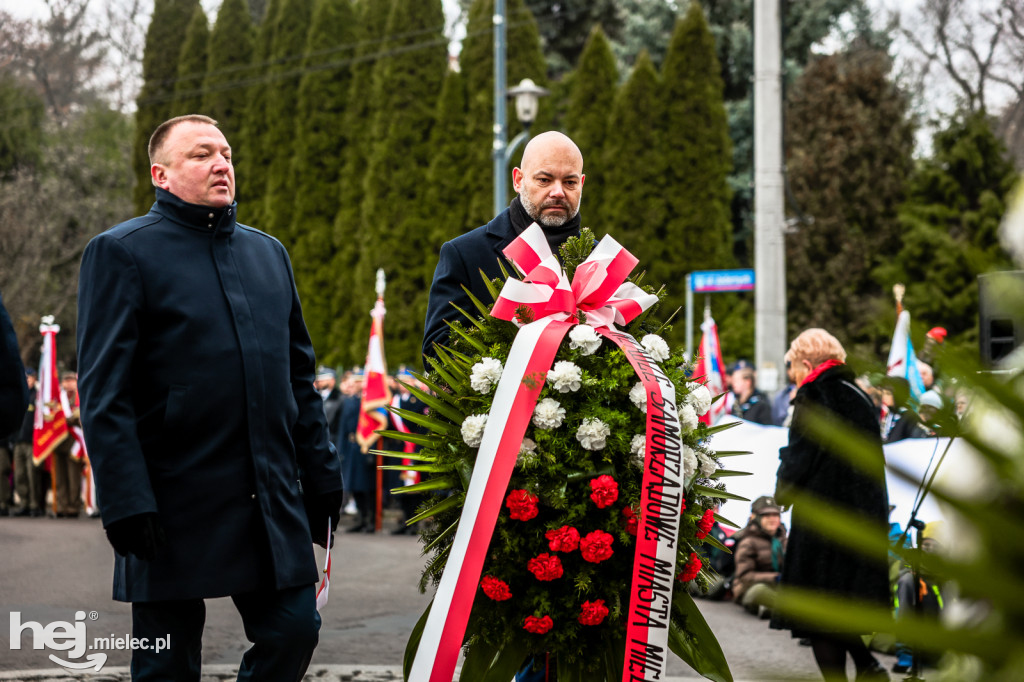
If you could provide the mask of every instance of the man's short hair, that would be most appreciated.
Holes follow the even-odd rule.
[[[156,163],[155,157],[172,129],[182,123],[189,122],[210,124],[214,126],[218,125],[217,121],[208,116],[200,114],[189,114],[172,118],[162,123],[155,129],[150,138],[148,145],[148,152],[150,164]]]

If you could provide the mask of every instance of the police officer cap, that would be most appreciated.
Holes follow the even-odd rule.
[[[759,497],[752,503],[752,512],[759,515],[766,513],[781,513],[781,509],[777,504],[773,497],[768,495]]]
[[[325,379],[327,378],[336,379],[336,372],[332,369],[321,365],[317,370],[316,379]]]
[[[729,367],[728,372],[730,375],[735,372],[742,369],[755,369],[755,365],[748,360],[744,359],[739,359]]]

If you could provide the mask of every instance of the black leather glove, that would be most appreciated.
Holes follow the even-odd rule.
[[[155,558],[158,551],[166,542],[165,534],[159,520],[159,515],[153,511],[127,517],[114,522],[105,528],[109,542],[118,554],[126,557],[130,554],[144,560],[151,560]]]
[[[313,542],[323,547],[328,547],[328,535],[324,521],[329,517],[331,533],[330,543],[333,547],[333,534],[339,523],[344,497],[343,490],[339,490],[305,498],[305,507]]]

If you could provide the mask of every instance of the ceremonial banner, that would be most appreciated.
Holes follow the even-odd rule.
[[[910,311],[903,310],[899,315],[893,337],[887,362],[887,375],[904,378],[908,381],[912,397],[917,400],[925,390],[918,366],[916,356],[910,335]]]
[[[705,382],[705,386],[713,396],[717,396],[725,391],[724,372],[724,366],[716,323],[710,314],[710,310],[705,310],[705,320],[701,323],[702,335],[698,353],[699,355],[694,372],[696,378]],[[720,399],[713,403],[708,413],[700,416],[700,422],[710,425],[716,423],[721,416],[726,413],[726,399]]]
[[[57,369],[56,352],[56,336],[60,329],[59,325],[54,324],[52,315],[44,318],[39,330],[43,336],[42,352],[38,378],[33,440],[33,463],[38,465],[48,458],[56,446],[70,435],[64,410],[61,404],[61,391]]]
[[[382,286],[371,314],[372,322],[365,368],[365,381],[361,404],[361,409],[356,436],[358,442],[363,452],[368,452],[370,448],[378,439],[377,430],[386,427],[388,422],[388,414],[385,408],[391,403],[391,394],[387,384],[387,371],[383,343],[383,322],[386,312],[384,304]]]

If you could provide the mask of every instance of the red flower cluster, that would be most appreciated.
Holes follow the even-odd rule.
[[[626,507],[622,509],[622,514],[625,519],[625,530],[631,535],[636,536],[638,531],[639,518],[631,507]]]
[[[690,557],[683,570],[676,578],[681,582],[685,583],[694,579],[702,568],[703,564],[699,556],[695,553],[690,553]]]
[[[513,596],[509,588],[508,584],[503,581],[492,576],[485,576],[481,582],[481,588],[487,597],[495,601],[502,601],[510,599]]]
[[[580,539],[579,531],[571,526],[564,526],[558,529],[553,529],[546,532],[545,536],[549,542],[549,547],[551,551],[560,552],[570,552],[575,551],[578,547]]]
[[[527,521],[537,516],[538,512],[537,502],[538,498],[525,490],[518,489],[510,492],[506,499],[505,504],[510,510],[510,515],[512,519],[523,521]]]
[[[593,602],[585,601],[581,607],[581,612],[577,620],[583,625],[599,625],[609,613],[608,609],[605,605],[604,600],[597,600]]]
[[[617,482],[610,475],[602,475],[590,481],[590,485],[593,491],[590,497],[599,508],[605,508],[613,504],[618,498],[619,491]]]
[[[580,542],[580,548],[583,558],[587,561],[593,563],[599,563],[610,558],[613,554],[612,546],[613,536],[601,530],[595,530],[585,536]]]
[[[544,581],[550,581],[559,578],[563,575],[563,568],[560,560],[557,556],[546,553],[543,553],[528,561],[527,569],[539,580]]]
[[[701,519],[697,523],[696,539],[702,540],[707,537],[715,522],[713,509],[706,509]]]
[[[548,615],[538,618],[532,615],[525,618],[523,628],[529,632],[536,634],[544,634],[551,630],[553,626],[553,621]]]

